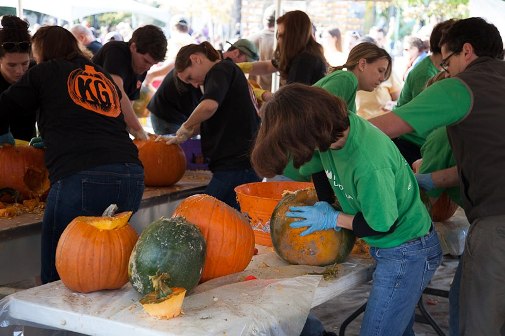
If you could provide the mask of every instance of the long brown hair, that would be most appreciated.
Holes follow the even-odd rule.
[[[342,137],[343,133],[349,126],[349,122],[346,104],[339,98],[320,88],[297,83],[293,83],[283,87],[273,95],[272,99],[261,107],[262,122],[251,157],[253,167],[260,176],[270,177],[277,174],[281,174],[290,159],[293,160],[295,168],[299,168],[302,164],[310,160],[315,150],[325,151],[329,149],[330,145]]]
[[[38,61],[43,62],[55,59],[59,59],[70,60],[76,57],[83,57],[88,58],[86,54],[81,50],[78,42],[71,32],[64,28],[59,26],[43,26],[37,30],[32,39],[32,43],[36,48],[36,50],[40,58]]]
[[[300,53],[305,51],[318,57],[326,63],[322,46],[316,41],[313,35],[313,25],[308,15],[304,11],[296,10],[285,13],[285,14],[277,19],[277,24],[283,24],[284,28],[284,35],[282,41],[282,43],[278,44],[274,53],[274,58],[277,62],[279,71],[282,78],[286,78],[288,74],[293,59]]]
[[[333,72],[337,70],[341,70],[345,68],[349,70],[353,70],[358,64],[361,59],[365,59],[368,63],[372,63],[380,59],[384,58],[388,60],[388,66],[385,73],[384,80],[386,80],[390,77],[392,69],[392,58],[385,49],[379,47],[375,44],[370,42],[362,42],[353,47],[349,53],[348,57],[345,64],[331,68],[329,72]]]
[[[192,65],[192,60],[191,62],[190,56],[197,53],[200,53],[204,55],[211,61],[215,61],[221,58],[220,54],[209,42],[205,41],[199,44],[190,44],[183,47],[178,52],[175,60],[174,67],[177,73],[183,71],[187,68]]]

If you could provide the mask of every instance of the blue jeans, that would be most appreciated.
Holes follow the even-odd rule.
[[[371,256],[376,260],[376,268],[374,272],[372,286],[361,327],[360,334],[364,336],[383,335],[391,336],[414,335],[413,328],[415,307],[423,291],[430,281],[442,259],[442,252],[436,232],[433,228],[427,235],[407,242],[397,247],[391,248],[382,248],[370,247]]]
[[[170,134],[175,134],[180,127],[182,125],[174,123],[170,123],[158,117],[152,113],[151,112],[150,116],[153,129],[156,135],[157,134],[163,135]]]
[[[76,216],[101,216],[103,212],[109,205],[114,204],[118,205],[118,212],[129,211],[137,211],[140,205],[144,188],[144,177],[143,168],[136,164],[114,164],[95,167],[64,178],[54,183],[51,187],[46,202],[46,207],[42,224],[41,259],[41,279],[43,283],[55,281],[59,279],[55,266],[55,254],[58,241],[65,228]]]
[[[460,260],[457,268],[450,288],[449,297],[449,336],[460,336],[459,329],[459,298],[460,292],[461,272],[462,264]]]
[[[262,181],[252,169],[243,169],[241,170],[215,171],[211,180],[206,188],[205,193],[214,197],[222,201],[240,211],[239,205],[236,199],[236,195],[234,188],[242,184]]]

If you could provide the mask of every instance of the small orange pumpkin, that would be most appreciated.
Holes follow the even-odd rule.
[[[201,279],[202,282],[218,277],[242,271],[248,266],[254,253],[254,246],[255,242],[253,230],[245,217],[236,210],[225,203],[209,195],[203,194],[197,194],[187,198],[180,203],[174,212],[173,217],[179,216],[183,217],[189,222],[199,227],[205,239],[207,246],[206,257]]]
[[[446,192],[443,192],[436,200],[435,202],[431,204],[431,208],[430,213],[433,221],[438,222],[444,221],[452,217],[458,208],[458,204],[452,201]]]
[[[131,211],[111,216],[94,217],[90,216],[80,216],[71,221],[61,236],[58,243],[55,258],[57,271],[63,283],[70,289],[74,291],[85,293],[106,289],[118,289],[128,282],[128,264],[130,255],[138,238],[136,231],[127,223],[132,213]]]
[[[15,146],[5,145],[0,147],[0,189],[13,189],[21,195],[23,199],[28,199],[40,197],[46,194],[50,187],[50,183],[48,177],[48,173],[44,161],[44,150],[39,149],[29,146]]]
[[[168,144],[164,141],[156,141],[156,136],[152,136],[147,140],[134,140],[139,152],[139,157],[144,167],[144,178],[146,186],[159,187],[163,187],[172,185],[178,182],[183,176],[186,170],[186,158],[184,152],[180,146],[176,144]]]

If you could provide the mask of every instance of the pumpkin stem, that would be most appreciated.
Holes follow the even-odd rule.
[[[156,299],[161,300],[159,299],[163,299],[167,297],[173,293],[172,289],[168,286],[167,287],[166,280],[170,280],[170,276],[166,273],[162,273],[154,276],[149,277],[153,284],[154,290],[156,294]]]
[[[115,204],[111,204],[110,206],[106,208],[102,215],[102,217],[113,217],[118,209],[118,206]]]

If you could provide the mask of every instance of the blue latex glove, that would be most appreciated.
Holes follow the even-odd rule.
[[[307,230],[303,231],[299,236],[305,236],[314,232],[331,229],[338,231],[340,231],[342,227],[337,226],[337,220],[340,212],[336,210],[327,202],[318,202],[311,206],[294,206],[290,207],[288,212],[286,212],[286,217],[295,218],[303,218],[290,224],[290,228],[296,228],[307,227]]]
[[[0,145],[4,144],[15,145],[15,140],[12,134],[13,133],[8,132],[0,136]]]
[[[35,137],[30,140],[29,145],[35,148],[42,149],[46,148],[43,140],[41,137]]]
[[[432,178],[432,174],[430,173],[426,173],[428,174],[415,174],[416,179],[419,186],[426,191],[430,191],[436,188]]]

